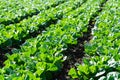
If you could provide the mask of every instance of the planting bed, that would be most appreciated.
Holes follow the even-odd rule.
[[[120,78],[120,21],[120,0],[43,0],[26,0],[22,1],[12,0],[3,1],[5,0],[0,0],[0,10],[1,14],[0,15],[0,79],[3,80],[119,80]]]

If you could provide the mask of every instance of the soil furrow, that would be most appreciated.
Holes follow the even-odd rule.
[[[83,58],[84,56],[85,58],[85,54],[84,50],[85,52],[84,44],[85,42],[89,42],[92,38],[93,37],[91,33],[92,32],[92,28],[94,27],[96,20],[95,20],[98,15],[99,17],[99,13],[101,13],[103,9],[104,6],[108,0],[106,0],[100,5],[100,9],[96,12],[97,13],[92,15],[88,25],[87,32],[85,32],[83,33],[83,37],[80,37],[76,40],[79,42],[75,45],[69,45],[69,48],[65,51],[63,52],[66,57],[67,55],[67,60],[63,62],[63,66],[61,71],[53,75],[55,76],[54,79],[55,80],[70,80],[70,76],[68,76],[68,71],[71,69],[69,68],[74,68],[72,67],[76,68],[76,65],[81,64],[83,61],[82,62]],[[74,80],[78,80],[80,79],[76,79]]]

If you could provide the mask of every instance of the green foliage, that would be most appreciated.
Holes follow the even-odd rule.
[[[2,27],[2,29],[0,29],[0,44],[3,49],[8,46],[10,46],[16,43],[13,42],[16,41],[21,42],[22,40],[23,39],[28,37],[32,35],[28,35],[31,33],[38,31],[38,30],[43,28],[44,26],[44,28],[48,25],[49,25],[55,21],[57,21],[58,20],[64,16],[65,17],[69,17],[65,15],[72,14],[67,12],[69,12],[73,10],[73,9],[78,7],[82,4],[83,0],[77,1],[79,0],[72,1],[74,0],[70,0],[66,2],[55,7],[50,7],[50,9],[41,11],[38,15],[34,15],[33,17],[30,17],[27,19],[22,20],[20,23],[13,24]],[[78,11],[77,13],[74,14],[78,15]],[[51,1],[53,1],[52,4],[54,1],[54,0]],[[55,2],[58,1],[56,0],[55,1]],[[60,1],[62,0],[58,0],[59,1]],[[4,43],[5,45],[2,44]],[[73,15],[73,12],[72,13]]]
[[[20,49],[15,49],[15,47],[12,51],[13,55],[7,54],[8,59],[4,62],[5,66],[4,67],[0,69],[0,79],[3,80],[51,80],[53,77],[53,73],[56,73],[60,71],[63,65],[62,64],[64,60],[65,60],[63,51],[67,49],[69,44],[77,44],[77,41],[78,37],[82,37],[84,32],[87,32],[87,30],[91,17],[99,12],[96,12],[100,9],[100,5],[106,0],[51,0],[47,0],[41,1],[35,0],[33,4],[34,6],[36,7],[32,8],[33,6],[28,5],[30,9],[23,14],[27,14],[30,13],[30,14],[34,13],[36,9],[40,11],[42,11],[37,15],[32,16],[34,17],[28,17],[28,19],[25,19],[19,23],[8,25],[6,26],[2,24],[0,26],[0,44],[2,48],[13,45],[15,40],[22,41],[25,37],[30,36],[29,34],[39,30],[39,29],[48,25],[50,25],[49,27],[44,30],[41,34],[34,38],[31,38],[25,41],[20,47]],[[73,68],[71,68],[68,74],[69,75],[71,76],[71,79],[89,80],[115,80],[113,79],[119,80],[120,78],[120,44],[119,23],[119,10],[118,6],[120,5],[120,2],[115,0],[109,0],[103,9],[103,10],[96,19],[95,26],[96,27],[92,30],[93,38],[90,42],[85,44],[85,49],[86,55],[91,58],[86,58],[83,60],[83,64],[77,66],[76,65],[77,69]],[[4,13],[8,13],[8,18],[6,18],[5,21],[9,20],[13,20],[16,16],[11,16],[17,12],[13,13],[8,12],[4,12]],[[16,14],[17,16],[18,21],[19,20],[21,14],[24,10],[17,14]],[[19,6],[18,9],[14,8],[12,9],[17,11],[22,10]],[[51,21],[57,21],[57,23],[55,24],[50,24],[54,22]],[[1,23],[3,20],[4,22],[4,17],[0,19]],[[5,15],[5,17],[6,17],[6,14],[2,14],[0,15]],[[43,5],[38,7],[39,4],[40,5],[42,4]],[[1,2],[5,4],[7,1],[5,2]],[[84,2],[86,2],[82,5],[80,5]],[[58,3],[59,5],[55,7]],[[18,1],[18,3],[22,2]],[[24,5],[23,8],[25,8]]]
[[[84,58],[84,63],[81,65],[77,66],[76,75],[78,79],[83,80],[115,80],[119,80],[120,78],[120,47],[119,42],[120,40],[118,39],[120,35],[118,32],[119,30],[119,22],[118,22],[120,19],[119,17],[120,15],[118,14],[120,11],[119,12],[117,8],[120,4],[120,2],[115,0],[109,0],[105,5],[105,7],[103,7],[103,10],[96,19],[96,22],[94,28],[92,29],[93,39],[89,41],[91,42],[85,44],[85,51],[87,56],[91,58],[85,59]],[[71,75],[72,77],[72,74]]]
[[[52,7],[55,7],[55,4],[57,7],[57,5],[67,1],[68,0],[43,0],[45,1],[40,0],[36,0],[32,1],[33,0],[27,0],[21,1],[21,0],[19,1],[15,0],[11,0],[3,1],[1,0],[0,7],[0,14],[1,12],[0,17],[0,23],[4,24],[5,25],[12,23],[18,22],[23,19],[33,15],[37,14],[38,12],[42,12],[44,10],[48,9]]]
[[[71,68],[68,74],[69,76],[70,74],[73,79],[78,78],[78,75],[75,69],[73,68]]]
[[[68,2],[72,4],[68,4],[67,3],[61,4],[61,7],[51,8],[51,10],[57,10],[57,9],[59,10],[52,14],[53,13],[47,12],[50,10],[46,10],[46,13],[51,16],[47,16],[48,18],[52,16],[50,14],[54,15],[62,9],[61,8],[69,5],[70,6],[68,10],[65,10],[68,8],[63,8],[63,11],[60,13],[65,13],[64,15],[69,15],[67,16],[63,16],[65,17],[61,20],[55,25],[51,25],[50,27],[46,28],[46,31],[42,32],[42,34],[37,36],[36,38],[33,38],[26,40],[26,42],[20,46],[22,48],[20,49],[16,49],[12,50],[14,54],[10,55],[6,55],[8,56],[8,59],[4,62],[5,66],[1,69],[5,71],[2,74],[0,71],[0,75],[4,75],[4,79],[10,79],[8,80],[17,79],[22,79],[29,80],[29,79],[33,80],[34,79],[32,78],[37,79],[47,80],[52,78],[52,72],[56,72],[61,70],[62,64],[63,60],[64,62],[63,55],[61,52],[67,48],[68,44],[76,44],[77,42],[76,40],[78,32],[79,32],[83,29],[79,29],[76,34],[76,27],[80,27],[78,23],[80,20],[79,11],[83,10],[79,8],[76,10],[71,9],[76,6],[78,6],[72,3],[81,2],[83,0],[79,1],[78,0],[74,1],[72,0]],[[69,11],[69,10],[73,10],[73,12],[66,13]],[[47,19],[45,13],[44,15],[44,19]],[[75,17],[76,13],[78,17]],[[21,28],[19,29],[22,31]],[[20,32],[21,33],[23,34],[23,32]],[[24,22],[23,24],[25,24]],[[66,25],[63,25],[64,24]]]

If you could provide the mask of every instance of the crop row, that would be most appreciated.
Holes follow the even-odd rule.
[[[53,72],[60,71],[60,70],[62,66],[62,62],[65,60],[66,56],[63,56],[62,51],[67,49],[69,43],[70,44],[76,44],[77,42],[77,40],[76,39],[81,36],[83,35],[81,34],[87,30],[87,29],[86,25],[88,24],[91,17],[91,15],[95,14],[96,12],[100,7],[99,5],[104,1],[102,0],[88,0],[86,3],[77,9],[71,12],[65,17],[61,20],[58,21],[56,25],[54,25],[54,24],[47,28],[46,31],[42,32],[42,34],[37,36],[36,38],[32,38],[27,40],[21,47],[21,49],[14,49],[12,55],[8,55],[7,54],[8,58],[5,62],[5,66],[1,69],[0,70],[0,76],[2,80],[7,79],[12,80],[10,79],[19,80],[28,80],[26,79],[35,80],[47,80],[51,78]],[[83,1],[81,0],[80,0],[78,1]]]
[[[1,12],[0,17],[0,23],[4,24],[2,25],[7,25],[13,23],[18,22],[23,19],[38,13],[42,11],[43,10],[49,9],[50,7],[54,7],[59,4],[63,3],[64,2],[69,0],[43,0],[45,1],[41,0],[32,0],[34,1],[30,0],[19,1],[17,0],[7,0],[5,1],[1,1],[0,4],[0,14]]]
[[[2,27],[1,28],[0,33],[1,31],[0,36],[0,42],[1,46],[0,47],[6,48],[4,47],[13,45],[13,41],[15,45],[15,41],[19,41],[17,43],[22,41],[23,38],[31,36],[28,34],[31,33],[38,31],[40,29],[41,29],[46,26],[51,24],[53,22],[57,20],[58,20],[64,16],[65,18],[65,14],[68,13],[68,12],[73,10],[81,5],[85,0],[79,0],[81,1],[77,0],[73,1],[74,0],[69,0],[69,1],[59,5],[54,8],[51,8],[48,10],[43,11],[37,15],[36,15],[31,18],[25,19],[19,23],[6,26]],[[3,43],[5,44],[2,44]]]
[[[95,25],[93,29],[92,30],[93,38],[90,42],[85,44],[85,50],[86,54],[88,57],[88,59],[84,59],[84,64],[82,65],[77,66],[77,70],[76,70],[73,68],[71,69],[69,73],[73,78],[77,78],[85,80],[89,79],[94,80],[119,80],[120,78],[120,32],[119,34],[120,28],[120,16],[119,18],[120,14],[120,2],[117,0],[109,0],[106,4],[103,10],[96,19]]]

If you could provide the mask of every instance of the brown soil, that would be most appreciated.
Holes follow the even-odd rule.
[[[7,58],[3,52],[4,52],[1,48],[0,51],[0,67],[3,67],[5,65],[3,64],[4,62]]]
[[[85,51],[84,47],[84,43],[87,42],[89,42],[92,38],[93,36],[91,34],[92,28],[93,28],[96,21],[95,18],[99,15],[100,11],[101,13],[105,4],[108,0],[106,0],[100,5],[100,9],[95,13],[97,14],[93,14],[89,22],[87,32],[83,33],[83,37],[79,38],[78,38],[77,42],[78,41],[77,45],[69,45],[69,48],[65,51],[63,52],[65,56],[67,56],[68,57],[66,61],[63,62],[63,66],[61,71],[58,73],[54,74],[54,76],[53,80],[70,80],[71,79],[69,75],[68,77],[68,73],[70,69],[71,68],[76,68],[77,63],[78,64],[82,64],[83,60],[83,57],[85,57],[85,52],[83,51]],[[74,80],[78,80],[80,79],[76,79]]]
[[[84,50],[85,52],[84,47],[84,42],[89,42],[89,39],[90,41],[92,37],[91,32],[91,25],[88,29],[88,32],[83,33],[83,37],[79,38],[78,38],[77,42],[78,41],[77,45],[69,45],[69,48],[65,51],[63,51],[64,55],[67,56],[67,60],[63,62],[63,66],[61,72],[57,73],[59,74],[54,74],[54,79],[52,80],[70,80],[70,76],[68,76],[68,72],[70,69],[71,68],[76,68],[76,65],[81,64],[83,62],[83,58],[85,55],[83,54],[85,54]]]

